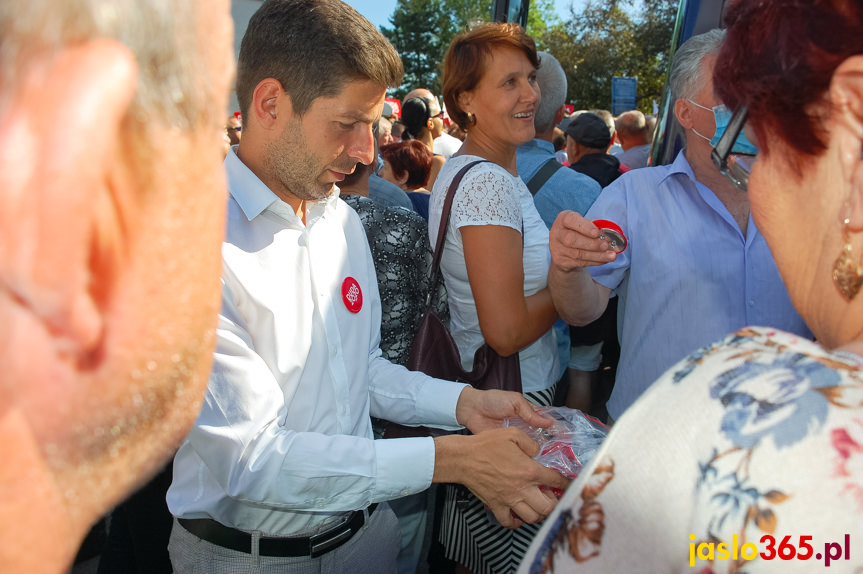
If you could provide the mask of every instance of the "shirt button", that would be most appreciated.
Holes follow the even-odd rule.
[[[755,306],[755,300],[749,300],[749,305],[751,306]]]

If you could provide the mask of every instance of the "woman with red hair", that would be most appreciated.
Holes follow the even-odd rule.
[[[471,165],[455,189],[444,244],[441,268],[449,297],[451,316],[450,327],[465,369],[472,368],[474,354],[485,342],[501,356],[519,355],[522,392],[537,406],[551,405],[559,372],[556,339],[551,329],[557,315],[548,290],[548,229],[535,209],[532,196],[516,170],[516,149],[535,137],[534,114],[541,97],[535,74],[540,64],[533,41],[519,25],[488,23],[453,39],[445,60],[443,90],[447,113],[467,133],[461,149],[445,163],[434,185],[430,205],[429,226],[431,245],[435,245],[441,225],[445,197],[457,173]],[[487,512],[482,501],[467,492],[447,486],[440,537],[449,558],[478,574],[513,571],[538,527],[534,524],[544,516],[536,512],[502,519],[500,523]],[[555,501],[549,494],[546,510],[550,511]]]
[[[417,140],[405,140],[382,146],[379,151],[385,163],[379,174],[382,178],[398,186],[406,192],[416,211],[427,221],[429,209],[429,196],[430,192],[426,187],[432,167],[432,154],[426,145]]]
[[[768,243],[793,304],[817,338],[818,344],[774,329],[752,326],[697,352],[670,369],[622,417],[591,464],[571,486],[522,566],[522,572],[668,572],[694,568],[701,572],[775,572],[860,572],[859,532],[863,517],[863,362],[863,265],[863,0],[737,0],[726,13],[727,34],[715,65],[713,81],[718,98],[728,107],[714,107],[717,126],[712,157],[719,170],[750,199],[753,219]]]

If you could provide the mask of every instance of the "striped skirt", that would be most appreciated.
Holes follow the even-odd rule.
[[[476,574],[508,574],[516,571],[529,546],[543,523],[525,524],[514,530],[505,528],[499,524],[490,510],[466,488],[460,485],[446,485],[443,489],[444,499],[439,539],[445,550],[446,557],[468,568]],[[524,393],[525,398],[539,406],[551,406],[554,397],[556,385],[541,391]]]

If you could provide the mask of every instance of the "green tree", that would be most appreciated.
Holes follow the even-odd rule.
[[[439,68],[446,46],[440,30],[449,26],[449,20],[444,11],[443,0],[400,0],[390,20],[391,28],[382,27],[381,31],[393,45],[400,55],[405,71],[403,86],[394,92],[395,97],[400,97],[415,87],[425,87],[436,93],[440,93]]]
[[[676,12],[677,0],[641,0],[637,6],[630,0],[590,0],[580,13],[572,12],[562,28],[553,28],[544,34],[543,43],[561,62],[569,78],[568,100],[578,109],[600,108],[611,109],[611,83],[614,76],[635,77],[638,81],[637,108],[650,113],[653,98],[660,99],[665,79],[671,35]]]
[[[660,99],[668,62],[668,53],[678,0],[595,0],[591,0],[577,13],[571,9],[569,18],[561,21],[554,8],[554,0],[531,0],[526,31],[536,40],[538,48],[554,54],[567,72],[569,83],[568,101],[578,108],[611,108],[611,81],[614,76],[636,77],[638,81],[638,108],[650,112],[652,99]],[[401,55],[405,69],[404,85],[393,94],[399,96],[416,87],[426,87],[439,94],[441,90],[442,64],[446,50],[454,36],[475,24],[492,18],[493,0],[399,0],[388,26],[381,29]]]
[[[440,93],[441,87],[442,65],[446,50],[454,37],[479,22],[491,21],[493,14],[493,0],[399,0],[393,15],[389,19],[390,27],[382,27],[381,31],[395,47],[401,56],[405,70],[403,86],[393,92],[398,97],[417,87],[426,87],[436,93]],[[548,30],[562,25],[555,12],[553,0],[531,0],[527,31],[537,39],[540,47],[539,40]]]
[[[526,32],[535,39],[538,49],[545,51],[547,47],[544,42],[545,38],[554,28],[562,28],[563,24],[556,11],[554,0],[530,0],[530,6],[528,14],[528,20],[526,28]]]

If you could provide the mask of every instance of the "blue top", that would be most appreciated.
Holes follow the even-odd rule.
[[[375,174],[369,176],[369,198],[378,203],[388,207],[402,207],[411,211],[415,211],[412,203],[403,190],[396,185],[382,178]]]
[[[559,213],[564,210],[572,210],[584,215],[600,194],[601,188],[597,182],[590,177],[570,169],[558,169],[534,197],[535,206],[546,225],[550,228]],[[555,158],[553,143],[544,140],[535,139],[518,147],[517,153],[517,169],[520,177],[526,184],[535,175],[546,161]]]
[[[414,210],[428,222],[429,214],[429,206],[430,194],[421,192],[405,192],[412,205]]]
[[[728,210],[710,189],[697,181],[684,153],[680,152],[672,164],[633,170],[624,174],[604,190],[587,214],[587,219],[608,219],[620,225],[630,244],[614,262],[588,269],[596,281],[612,289],[619,297],[618,331],[621,351],[615,386],[608,404],[609,414],[616,419],[669,367],[693,351],[745,326],[758,325],[774,327],[811,338],[811,333],[792,306],[767,244],[750,216],[746,238]]]
[[[534,197],[534,205],[549,230],[560,212],[566,210],[572,210],[584,215],[601,191],[600,185],[590,177],[567,168],[556,171],[540,189]],[[535,139],[518,147],[517,153],[517,171],[526,185],[549,159],[555,159],[555,151],[552,143],[541,139]],[[570,340],[569,327],[561,318],[554,323],[554,328],[557,338],[559,360],[561,367],[561,377],[570,362]]]

